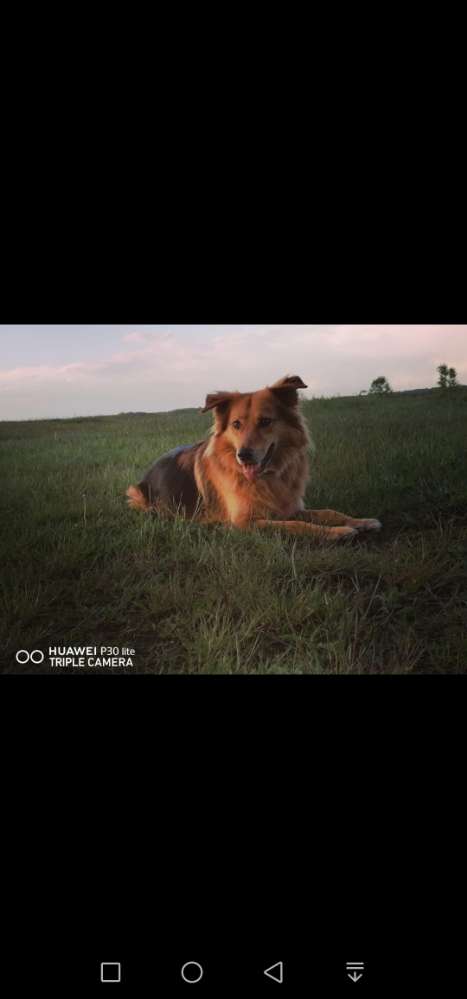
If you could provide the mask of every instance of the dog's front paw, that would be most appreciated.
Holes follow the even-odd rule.
[[[364,519],[358,520],[355,524],[358,531],[379,531],[382,529],[382,525],[380,521],[376,519],[368,518],[370,519]]]
[[[333,540],[339,541],[348,539],[352,538],[356,536],[358,532],[354,527],[346,526],[342,526],[329,529],[327,536]]]

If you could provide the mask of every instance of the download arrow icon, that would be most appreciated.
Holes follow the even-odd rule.
[[[349,979],[356,983],[362,976],[364,969],[364,962],[346,962],[346,968]]]

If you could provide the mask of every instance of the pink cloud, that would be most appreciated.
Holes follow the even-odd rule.
[[[418,363],[421,371],[428,370],[445,361],[458,367],[460,375],[467,374],[467,326],[341,326],[324,327],[296,326],[221,328],[216,336],[198,335],[195,328],[191,340],[178,338],[174,332],[131,332],[121,339],[135,348],[113,353],[109,358],[96,361],[57,365],[26,366],[0,371],[0,382],[4,388],[16,384],[75,382],[127,376],[157,382],[169,379],[185,384],[196,381],[208,386],[235,383],[240,389],[255,387],[261,371],[263,383],[276,378],[287,371],[297,368],[313,390],[318,390],[328,368],[337,373],[353,361],[368,367],[392,365],[402,387],[408,381],[403,366],[410,361]]]
[[[334,347],[341,346],[351,355],[362,355],[366,357],[404,357],[408,355],[423,357],[440,358],[440,364],[448,354],[451,358],[451,363],[464,363],[467,359],[467,325],[339,325],[332,328],[331,342]]]

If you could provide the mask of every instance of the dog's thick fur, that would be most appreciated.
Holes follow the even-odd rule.
[[[273,385],[253,393],[219,392],[207,396],[203,412],[214,410],[214,426],[208,438],[193,445],[181,446],[162,456],[150,469],[138,486],[130,486],[127,495],[130,507],[167,513],[180,512],[185,516],[205,522],[229,523],[238,528],[270,527],[304,535],[319,535],[335,540],[355,535],[359,530],[380,530],[380,522],[374,519],[356,519],[332,510],[305,510],[304,496],[309,474],[308,455],[310,444],[307,428],[299,409],[298,389],[307,387],[298,376],[287,376]]]

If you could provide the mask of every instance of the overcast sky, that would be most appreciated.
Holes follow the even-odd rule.
[[[298,374],[308,386],[305,396],[352,395],[368,388],[373,378],[385,374],[394,390],[433,386],[437,380],[436,368],[441,362],[456,367],[460,383],[467,383],[467,326],[408,325],[156,326],[0,325],[0,420],[107,414],[130,411],[161,411],[202,405],[207,393],[217,389],[255,390],[287,374]]]

